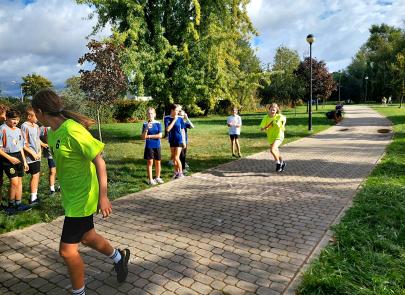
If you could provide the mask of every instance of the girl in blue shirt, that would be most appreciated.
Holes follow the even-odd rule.
[[[162,131],[161,122],[155,121],[156,113],[154,108],[148,108],[147,113],[148,121],[143,123],[142,132],[142,139],[146,140],[144,154],[144,159],[147,160],[147,168],[148,184],[151,185],[161,184],[165,182],[160,178],[161,168],[161,147],[160,140],[162,137]],[[156,177],[157,178],[153,179],[152,172],[153,161],[155,164],[155,169]]]
[[[178,116],[180,110],[181,110],[180,106],[176,104],[172,104],[170,107],[170,115],[165,117],[164,120],[165,127],[169,142],[171,151],[171,158],[173,162],[174,166],[174,178],[180,178],[184,176],[182,170],[182,165],[180,160],[180,156],[182,148],[185,143],[184,123],[182,118]]]

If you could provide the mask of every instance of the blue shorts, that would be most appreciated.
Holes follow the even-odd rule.
[[[52,158],[48,158],[47,160],[48,162],[48,166],[49,168],[53,168],[57,166],[56,165],[53,159]]]

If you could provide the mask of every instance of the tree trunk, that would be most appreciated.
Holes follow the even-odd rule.
[[[99,139],[102,143],[101,127],[100,116],[100,111],[101,107],[98,107],[97,110],[97,121],[98,127]]]

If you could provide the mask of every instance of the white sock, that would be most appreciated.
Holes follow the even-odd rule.
[[[31,193],[31,202],[35,201],[37,198],[37,192],[33,193]]]
[[[73,289],[72,292],[73,295],[85,295],[85,286],[81,287],[83,288],[77,289]]]
[[[117,250],[119,249],[114,249],[113,253],[109,256],[112,260],[113,258],[114,263],[118,263],[121,259],[121,255],[119,251]]]
[[[50,191],[55,191],[55,189],[54,185],[51,185],[50,187]]]
[[[281,164],[281,162],[279,160],[275,162],[277,162],[277,164]]]

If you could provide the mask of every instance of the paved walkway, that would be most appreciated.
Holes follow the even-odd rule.
[[[109,259],[85,247],[81,247],[86,266],[87,294],[185,294],[280,294],[293,293],[294,282],[299,272],[313,253],[328,237],[328,229],[350,202],[362,182],[383,154],[386,146],[390,142],[391,134],[377,133],[378,129],[390,129],[390,122],[369,108],[360,106],[346,106],[346,118],[339,126],[335,126],[322,133],[289,144],[281,148],[287,163],[286,171],[282,174],[276,174],[268,152],[259,153],[192,176],[143,191],[114,201],[114,215],[107,220],[96,219],[96,228],[116,245],[128,247],[134,255],[129,268],[130,273],[126,283],[117,284]],[[60,218],[48,224],[41,224],[0,236],[0,294],[68,294],[70,285],[63,262],[58,256],[58,245],[63,218]]]

